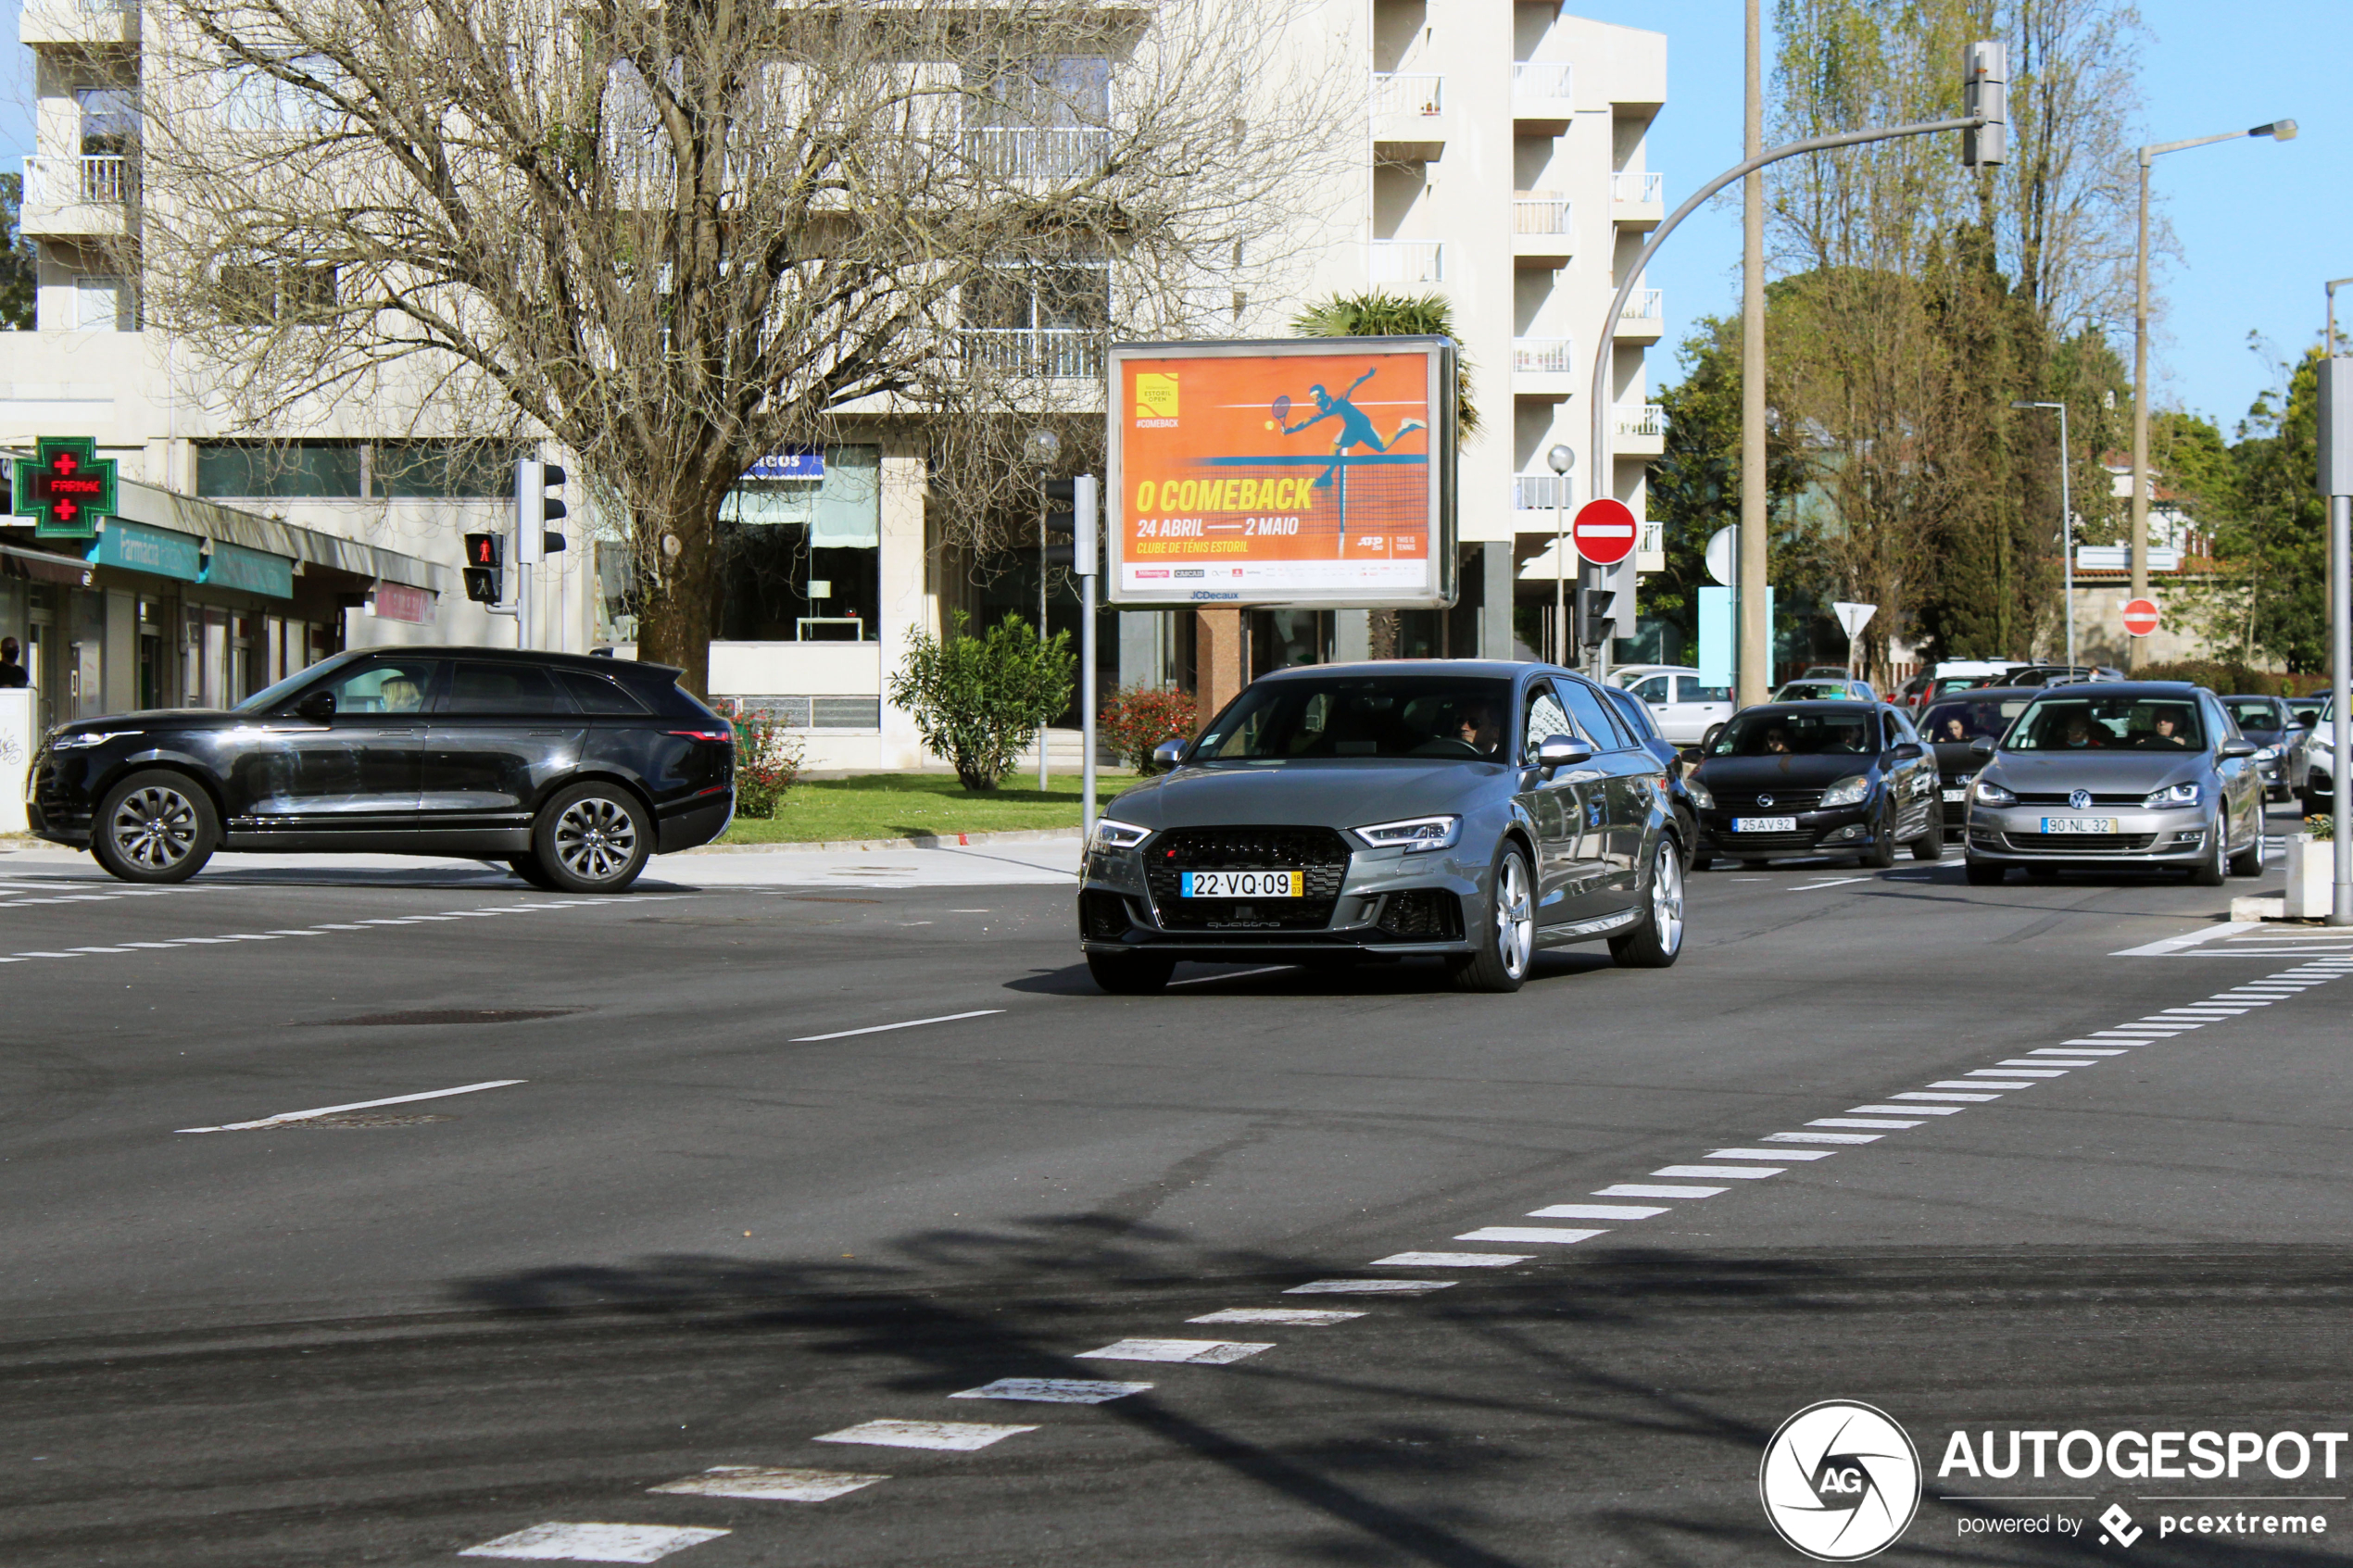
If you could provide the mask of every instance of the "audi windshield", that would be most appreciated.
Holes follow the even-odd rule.
[[[1261,681],[1244,692],[1201,737],[1189,757],[1194,764],[1280,762],[1315,759],[1398,759],[1495,761],[1502,759],[1510,721],[1510,684],[1501,679],[1427,675],[1417,676],[1296,677]]]

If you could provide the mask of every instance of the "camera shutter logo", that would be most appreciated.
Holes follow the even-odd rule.
[[[1806,1407],[1784,1422],[1767,1445],[1759,1474],[1760,1499],[1769,1522],[1787,1543],[1806,1557],[1824,1562],[1852,1562],[1876,1555],[1899,1538],[1916,1515],[1923,1474],[1918,1453],[1905,1430],[1883,1411],[1857,1402],[1830,1400]]]

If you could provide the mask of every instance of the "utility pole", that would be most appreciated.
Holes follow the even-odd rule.
[[[1764,278],[1764,211],[1760,0],[1746,0],[1743,159],[1754,166],[1743,181],[1743,293],[1741,497],[1735,603],[1737,646],[1735,708],[1765,702],[1771,689],[1771,630],[1768,617],[1768,557],[1766,415],[1766,317]]]
[[[2353,667],[2353,358],[2331,355],[2319,366],[2317,440],[2318,489],[2328,504],[2327,548],[2332,568],[2330,614],[2332,746],[2333,897],[2328,925],[2353,925],[2353,814],[2347,814],[2348,740],[2353,738],[2353,712],[2348,712],[2348,667]]]

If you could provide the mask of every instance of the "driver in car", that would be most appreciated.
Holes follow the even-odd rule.
[[[2188,744],[2178,718],[2173,713],[2161,711],[2154,717],[2155,732],[2144,741],[2144,745],[2156,748],[2173,748],[2185,749]]]
[[[422,690],[415,680],[402,676],[387,678],[381,685],[380,694],[384,711],[398,713],[421,711],[422,705]]]
[[[1492,705],[1483,700],[1474,700],[1465,706],[1459,716],[1455,737],[1486,757],[1494,757],[1500,745],[1501,730]]]

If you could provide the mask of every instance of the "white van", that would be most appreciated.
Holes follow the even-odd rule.
[[[1704,685],[1695,667],[1640,666],[1611,671],[1610,683],[1623,686],[1648,706],[1667,741],[1680,746],[1696,746],[1710,728],[1730,719],[1734,709],[1730,687]]]

